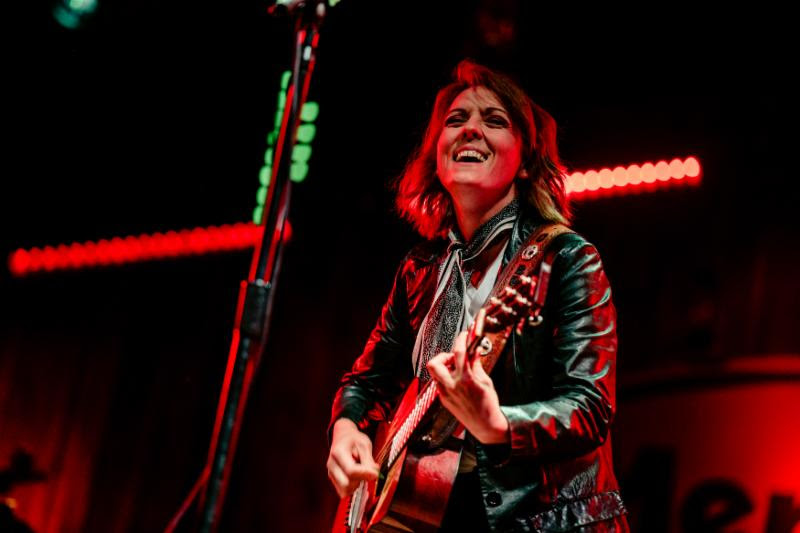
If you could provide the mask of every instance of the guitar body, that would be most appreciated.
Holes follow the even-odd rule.
[[[375,458],[381,467],[381,476],[377,482],[361,484],[352,497],[341,499],[333,527],[333,533],[388,533],[405,532],[424,533],[437,531],[445,512],[450,493],[458,471],[461,451],[459,441],[451,437],[445,446],[430,449],[426,446],[415,446],[413,440],[391,465],[385,465]],[[387,445],[386,438],[397,433],[398,427],[414,408],[419,391],[419,382],[416,378],[407,390],[390,423],[383,423],[379,426],[373,450],[383,450]],[[441,419],[449,423],[450,417],[439,415]],[[436,423],[427,423],[427,427],[437,427]],[[446,413],[440,406],[435,412]]]
[[[371,525],[367,531],[378,533],[392,533],[400,531],[412,531],[416,533],[434,532],[438,530],[445,513],[451,490],[457,474],[460,458],[460,451],[441,448],[432,453],[419,453],[407,452],[403,462],[391,502],[386,509],[378,507],[371,521]]]

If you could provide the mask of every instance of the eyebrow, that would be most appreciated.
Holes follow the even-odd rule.
[[[487,107],[480,113],[483,115],[488,115],[494,112],[500,112],[508,116],[509,114],[507,111],[501,108],[493,107]],[[460,113],[466,113],[466,108],[454,108],[448,111],[447,116],[457,112]]]

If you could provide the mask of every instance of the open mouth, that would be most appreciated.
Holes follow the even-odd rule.
[[[457,162],[478,163],[482,163],[488,159],[488,155],[474,149],[468,148],[456,151],[453,156],[453,161]]]

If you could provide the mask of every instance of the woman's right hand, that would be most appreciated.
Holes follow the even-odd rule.
[[[329,457],[327,462],[328,476],[340,497],[343,498],[353,493],[361,481],[375,481],[378,477],[379,467],[372,458],[372,443],[368,436],[359,430],[354,422],[344,417],[335,422],[333,429],[332,442]]]

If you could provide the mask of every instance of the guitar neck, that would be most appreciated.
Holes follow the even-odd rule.
[[[429,410],[434,401],[438,398],[439,394],[437,383],[431,380],[426,383],[422,391],[417,397],[414,407],[408,414],[391,437],[381,451],[378,457],[378,461],[381,465],[385,462],[387,467],[391,467],[397,459],[409,441],[409,440]]]

